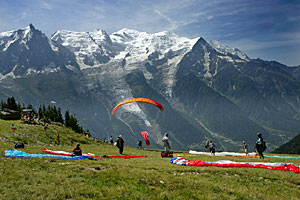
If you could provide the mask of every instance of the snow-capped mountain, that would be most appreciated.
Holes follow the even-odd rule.
[[[73,55],[66,51],[60,46],[53,43],[49,40],[45,34],[38,30],[31,24],[27,27],[16,31],[12,31],[0,33],[0,60],[1,58],[0,72],[2,76],[19,77],[33,73],[44,72],[52,72],[60,70],[64,70],[66,66],[71,65],[75,68],[78,68],[78,66],[74,61]]]
[[[75,112],[84,128],[89,128],[93,135],[101,138],[123,134],[128,144],[135,145],[140,131],[147,130],[154,148],[160,147],[161,137],[166,132],[170,133],[173,149],[195,149],[204,150],[204,145],[207,139],[214,140],[218,150],[239,150],[242,146],[241,140],[245,140],[249,143],[254,142],[258,131],[263,132],[271,150],[295,135],[300,127],[300,80],[293,74],[298,72],[300,68],[290,68],[279,63],[251,59],[238,49],[227,47],[216,41],[208,42],[203,38],[191,38],[182,37],[170,32],[162,32],[151,34],[129,29],[123,29],[109,35],[103,30],[88,32],[78,32],[59,30],[49,39],[40,31],[31,25],[23,29],[0,33],[0,97],[4,99],[12,95],[20,101],[38,106],[55,100],[58,106]],[[112,118],[111,109],[123,100],[135,97],[146,97],[154,99],[163,105],[165,111],[161,113],[151,106],[138,103],[127,104],[118,109]]]
[[[120,58],[121,59],[125,58],[127,62],[131,63],[136,62],[140,62],[145,60],[154,53],[157,53],[161,57],[170,52],[176,52],[181,51],[185,52],[188,50],[190,50],[197,39],[190,39],[178,36],[173,33],[169,32],[162,32],[153,34],[149,34],[145,32],[139,32],[135,30],[123,29],[114,33],[110,36],[112,39],[113,43],[118,44],[125,47],[119,54],[116,58]]]
[[[228,55],[229,54],[238,56],[241,60],[247,61],[251,61],[250,60],[247,55],[238,49],[236,48],[231,48],[227,46],[223,45],[219,42],[215,40],[211,41],[209,41],[209,44],[217,50],[222,53],[226,55]]]
[[[75,56],[78,64],[80,65],[81,69],[87,68],[92,66],[96,66],[100,64],[107,63],[115,54],[112,49],[113,47],[112,42],[110,38],[105,31],[101,30],[97,30],[93,32],[76,32],[61,30],[53,34],[51,40],[65,47],[72,52]]]

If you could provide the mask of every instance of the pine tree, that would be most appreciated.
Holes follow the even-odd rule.
[[[56,121],[56,122],[60,122],[60,123],[64,124],[63,118],[61,112],[61,108],[58,108],[57,112]]]
[[[0,103],[1,109],[2,111],[4,107],[5,109],[5,104],[3,100],[1,100],[1,105]]]
[[[69,110],[66,110],[65,113],[65,126],[67,127],[71,127],[70,122],[70,117]]]
[[[45,118],[44,117],[44,115],[41,105],[38,110],[38,115],[39,119]]]
[[[13,110],[17,111],[18,109],[18,107],[15,99],[12,95],[12,97],[8,98],[7,103],[7,108]]]

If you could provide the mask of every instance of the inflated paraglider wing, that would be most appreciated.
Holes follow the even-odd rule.
[[[112,115],[114,115],[114,112],[121,106],[128,103],[135,102],[141,102],[151,104],[157,107],[161,110],[162,113],[163,111],[164,110],[162,105],[154,100],[147,98],[141,97],[139,98],[134,98],[126,100],[118,104],[112,111]]]
[[[145,131],[139,133],[143,136],[143,137],[145,141],[147,146],[151,145],[150,144],[149,137],[148,138],[148,133]]]

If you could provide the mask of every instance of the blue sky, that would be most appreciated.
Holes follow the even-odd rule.
[[[202,37],[207,40],[217,40],[224,44],[241,50],[251,58],[260,58],[266,60],[274,60],[290,66],[300,65],[300,0],[188,0],[0,0],[0,32],[23,28],[32,23],[35,27],[43,32],[48,36],[61,29],[76,31],[92,31],[98,29],[103,29],[109,34],[124,28],[129,28],[152,33],[168,30],[180,35],[191,38],[198,37]]]

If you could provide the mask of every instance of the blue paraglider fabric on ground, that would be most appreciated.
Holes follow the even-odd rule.
[[[90,156],[74,156],[74,157],[58,155],[46,154],[32,154],[17,150],[6,150],[5,153],[5,157],[9,157],[26,158],[52,158],[67,159],[71,159],[75,160],[80,159],[85,159],[96,160],[96,159]]]

